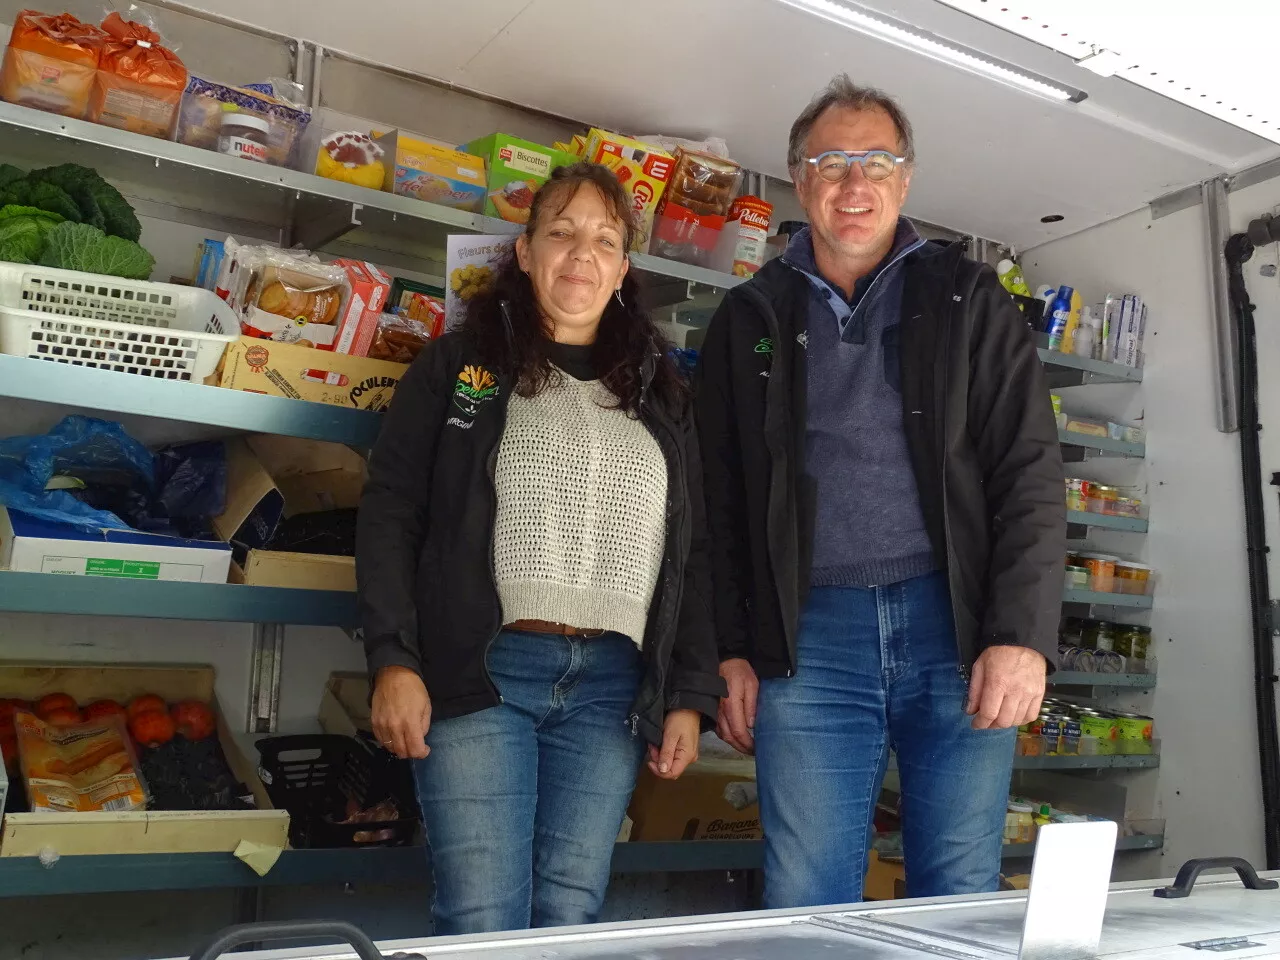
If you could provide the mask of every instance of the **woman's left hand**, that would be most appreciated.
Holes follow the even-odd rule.
[[[669,712],[664,721],[663,743],[661,750],[651,745],[648,752],[648,767],[653,774],[662,779],[677,780],[689,765],[698,759],[701,727],[701,716],[696,710],[680,709]]]

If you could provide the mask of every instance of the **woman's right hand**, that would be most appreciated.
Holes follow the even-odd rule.
[[[372,701],[371,720],[373,731],[380,744],[401,759],[425,759],[430,752],[425,740],[431,722],[431,701],[421,676],[410,668],[399,666],[388,666],[380,669],[376,675]]]

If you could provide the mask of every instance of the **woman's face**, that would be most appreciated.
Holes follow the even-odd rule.
[[[610,298],[620,287],[629,267],[623,223],[611,215],[603,197],[595,187],[586,184],[578,187],[563,210],[556,211],[556,203],[549,204],[532,234],[522,235],[517,242],[516,249],[519,266],[530,278],[540,310],[551,324],[550,335],[560,343],[593,344],[601,318]]]

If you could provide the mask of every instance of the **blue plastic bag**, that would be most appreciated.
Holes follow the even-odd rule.
[[[0,438],[0,505],[43,519],[88,531],[103,529],[131,529],[128,524],[109,511],[95,509],[79,500],[66,489],[46,490],[50,480],[59,477],[71,477],[86,484],[132,486],[151,491],[154,486],[154,468],[152,454],[140,443],[128,435],[119,423],[80,416],[68,416],[44,435]]]

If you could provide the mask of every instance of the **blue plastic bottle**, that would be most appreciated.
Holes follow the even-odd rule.
[[[1063,337],[1071,311],[1071,303],[1074,291],[1070,286],[1061,286],[1055,298],[1050,307],[1050,319],[1048,329],[1048,348],[1052,351],[1060,350]]]

